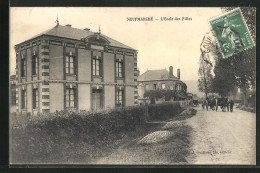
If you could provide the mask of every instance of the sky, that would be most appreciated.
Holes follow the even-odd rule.
[[[181,80],[198,80],[198,74],[200,51],[200,45],[205,34],[210,31],[208,20],[221,14],[221,8],[172,8],[166,7],[161,8],[153,7],[146,8],[140,7],[129,8],[117,7],[108,8],[100,7],[64,7],[60,8],[46,7],[12,7],[10,11],[10,73],[15,75],[15,53],[14,46],[30,38],[55,26],[55,21],[58,15],[60,25],[72,24],[72,27],[81,29],[88,28],[92,31],[98,32],[100,25],[101,33],[135,49],[138,51],[138,66],[141,75],[147,70],[164,69],[168,70],[169,66],[173,66],[175,76],[177,73],[177,68],[181,68]],[[153,17],[153,21],[126,21],[131,17]],[[173,18],[180,18],[180,20],[161,21],[162,17]],[[182,16],[192,18],[192,20],[182,20]]]

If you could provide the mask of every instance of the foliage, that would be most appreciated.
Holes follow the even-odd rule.
[[[183,110],[180,105],[179,102],[171,102],[169,103],[164,103],[160,104],[148,105],[148,119],[151,120],[166,120],[175,116],[181,112],[183,111]]]
[[[246,98],[247,92],[247,88],[256,86],[255,85],[256,77],[256,62],[255,57],[256,53],[255,51],[255,47],[253,47],[253,48],[245,50],[239,53],[233,55],[225,60],[224,64],[220,57],[219,58],[216,67],[215,73],[216,77],[215,84],[217,91],[223,94],[223,88],[220,92],[217,87],[225,85],[224,83],[223,85],[223,80],[230,83],[226,85],[232,85],[232,87],[234,82],[237,87],[241,88],[244,94],[244,103],[246,104],[247,100]],[[255,23],[256,23],[255,18],[256,13],[255,12],[255,8],[240,8],[253,39],[255,41],[256,37],[255,28],[256,30]],[[224,13],[233,9],[233,7],[227,7],[221,9]],[[223,77],[226,79],[221,80],[218,78]]]
[[[235,87],[236,89],[236,80],[235,76],[229,69],[229,59],[220,59],[216,65],[214,69],[215,76],[212,83],[212,88],[214,92],[219,94],[222,97],[227,97],[230,92],[234,90]]]
[[[145,114],[146,110],[144,106],[136,106],[134,107],[126,107],[110,110],[106,110],[98,112],[80,112],[80,113],[65,111],[61,111],[44,115],[34,116],[29,116],[22,114],[10,115],[10,163],[19,163],[19,164],[62,163],[70,164],[75,163],[95,163],[96,159],[110,153],[114,149],[119,147],[122,140],[126,138],[137,137],[135,136],[142,135],[150,127],[156,125],[152,124],[146,124]],[[154,119],[159,116],[170,117],[175,116],[181,109],[177,103],[165,104],[149,105]]]

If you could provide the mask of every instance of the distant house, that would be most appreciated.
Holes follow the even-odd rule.
[[[84,111],[135,105],[137,101],[137,50],[123,44],[98,32],[93,32],[88,29],[80,29],[74,28],[69,25],[64,26],[57,24],[56,26],[38,35],[15,46],[16,54],[16,112],[31,112],[32,114],[53,112],[61,110]]]
[[[168,72],[166,69],[156,70],[148,70],[137,78],[138,84],[138,99],[141,104],[144,100],[148,99],[144,97],[144,93],[147,91],[154,90],[171,90],[175,92],[176,93],[174,98],[172,99],[175,100],[185,100],[186,98],[187,87],[185,83],[180,80],[180,69],[177,69],[177,77],[173,75],[173,68],[171,65]]]

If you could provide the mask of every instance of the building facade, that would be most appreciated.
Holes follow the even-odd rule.
[[[148,99],[144,97],[145,92],[153,90],[171,90],[175,92],[176,93],[174,98],[171,99],[176,100],[184,100],[186,99],[187,87],[185,83],[180,80],[180,69],[177,69],[177,77],[173,75],[173,68],[171,65],[168,72],[166,69],[158,70],[148,70],[144,73],[138,77],[137,82],[138,80],[138,97],[139,103],[144,101]]]
[[[49,30],[19,44],[15,46],[16,54],[16,112],[31,112],[32,114],[53,112],[61,110],[83,111],[94,110],[98,110],[106,108],[114,108],[118,106],[131,106],[137,103],[137,51],[129,47],[98,32],[93,32],[88,29],[82,29],[72,28],[71,25],[62,26],[58,24]]]

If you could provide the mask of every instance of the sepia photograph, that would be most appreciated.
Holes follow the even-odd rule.
[[[9,165],[208,165],[256,165],[256,7],[251,7],[10,7],[9,52]]]

